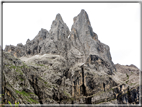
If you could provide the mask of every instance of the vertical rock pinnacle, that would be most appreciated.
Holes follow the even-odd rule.
[[[59,21],[59,20],[63,22],[63,20],[60,14],[59,13],[56,15],[56,19],[54,20],[58,21]]]

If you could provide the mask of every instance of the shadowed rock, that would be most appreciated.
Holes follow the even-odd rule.
[[[120,64],[115,65],[113,64],[110,52],[109,46],[106,45],[100,42],[98,35],[94,32],[92,27],[87,13],[85,10],[81,10],[81,12],[74,18],[74,22],[70,31],[66,24],[63,20],[60,14],[57,14],[55,18],[52,23],[51,28],[49,32],[45,29],[42,28],[38,33],[32,41],[28,39],[25,45],[21,44],[21,43],[16,46],[11,45],[6,47],[3,53],[3,85],[2,90],[4,94],[3,101],[5,104],[8,103],[8,100],[13,103],[18,102],[26,104],[38,103],[43,104],[90,104],[107,103],[127,104],[138,103],[139,99],[139,85],[138,81],[139,71],[134,65],[126,66],[118,65]],[[26,96],[22,94],[26,92]]]

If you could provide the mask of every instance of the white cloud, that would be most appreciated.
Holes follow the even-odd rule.
[[[114,63],[118,63],[126,65],[127,64],[133,64],[140,68],[140,4],[138,3],[84,3],[4,3],[3,8],[3,46],[8,45],[17,45],[17,43],[21,43],[25,44],[27,39],[33,39],[38,33],[41,28],[45,28],[49,31],[53,20],[54,20],[57,13],[60,13],[64,21],[70,29],[73,23],[73,17],[77,16],[81,10],[81,9],[85,9],[89,16],[90,21],[93,29],[98,35],[99,40],[104,43],[110,46],[111,56],[112,54],[112,59]]]

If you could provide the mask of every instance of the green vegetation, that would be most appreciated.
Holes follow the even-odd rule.
[[[12,105],[10,101],[7,102],[11,105],[10,106],[12,107]]]
[[[36,66],[46,67],[48,70],[48,66],[47,66],[43,64],[36,64]]]
[[[131,72],[131,76],[133,73],[134,72]]]
[[[20,94],[21,95],[25,98],[25,100],[31,103],[39,103],[39,102],[31,98],[30,99],[30,94],[35,94],[33,93],[28,93],[24,91],[21,91],[21,92],[17,90],[16,89],[16,93]]]
[[[129,82],[129,76],[126,72],[127,79],[126,84]]]
[[[12,65],[11,64],[10,68],[13,69],[11,68],[16,69],[16,66]]]
[[[20,102],[16,103],[15,102],[15,107],[18,107],[19,103]]]
[[[20,92],[21,91],[16,90],[16,94],[17,93],[24,96],[31,96],[29,94],[24,91]]]
[[[46,81],[43,83],[48,84]]]
[[[48,82],[44,80],[40,77],[39,76],[39,80],[45,83],[47,87],[50,87],[51,89],[51,86]]]
[[[57,88],[57,87],[53,85],[51,86],[54,87],[56,90]]]
[[[126,85],[129,81],[128,79],[126,82]]]
[[[10,65],[7,65],[9,64],[5,65],[7,67]]]
[[[36,64],[36,66],[44,66],[46,65],[40,64]]]
[[[70,97],[70,95],[64,91],[64,94],[69,97]]]
[[[24,81],[24,79],[22,78],[19,79],[22,81]]]
[[[22,73],[22,71],[17,69],[16,68],[16,72],[20,72],[21,75]]]
[[[131,85],[136,85],[138,83],[132,83],[129,85],[133,86]]]
[[[46,73],[43,74],[46,75]]]
[[[28,66],[23,62],[23,66],[20,67],[23,68],[21,67],[29,68],[29,66]]]
[[[29,101],[27,102],[35,103],[39,103],[39,102],[31,98],[25,100]]]
[[[129,79],[129,76],[126,72],[127,79]]]
[[[18,79],[21,79],[19,80],[24,81],[25,80],[23,76],[22,75],[22,73],[20,73],[21,75],[17,75]]]
[[[15,102],[15,107],[18,107],[19,103],[20,102],[16,103]],[[10,101],[7,102],[11,105],[10,106],[12,107],[12,105]],[[3,103],[2,107],[5,105]]]
[[[15,103],[15,107],[18,107],[19,102],[17,103]],[[10,101],[7,102],[11,105],[10,106],[12,107],[12,105]]]
[[[35,95],[38,96],[34,93],[30,92],[29,94],[31,95]]]
[[[21,70],[21,66],[18,66],[10,65],[10,67],[8,68],[13,69],[17,72],[21,72],[19,73],[22,74],[23,76],[23,74]]]
[[[71,98],[70,94],[65,91],[62,92],[68,97],[70,98],[66,99],[67,101],[71,100],[72,101],[76,99],[72,97]]]

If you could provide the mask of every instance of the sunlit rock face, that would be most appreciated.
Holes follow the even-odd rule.
[[[7,104],[9,100],[13,104],[18,102],[21,104],[134,104],[139,104],[139,69],[133,65],[127,66],[119,65],[121,64],[114,65],[112,61],[110,51],[108,46],[100,42],[98,35],[94,32],[89,19],[88,15],[85,10],[81,10],[81,12],[75,17],[73,19],[74,22],[70,31],[60,14],[57,14],[55,20],[52,22],[51,29],[48,31],[42,28],[33,40],[27,40],[25,45],[20,43],[15,46],[7,46],[3,52],[3,76],[2,87],[3,95],[2,99],[5,104]]]

